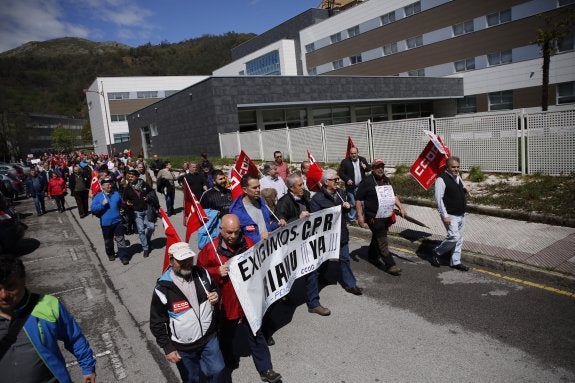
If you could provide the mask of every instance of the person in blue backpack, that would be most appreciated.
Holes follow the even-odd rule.
[[[92,350],[76,321],[55,296],[31,293],[25,286],[25,268],[20,258],[0,257],[0,362],[1,380],[7,382],[50,382],[73,383],[66,367],[66,362],[60,351],[58,341],[63,342],[66,349],[73,353],[82,371],[82,383],[96,383],[96,360]]]

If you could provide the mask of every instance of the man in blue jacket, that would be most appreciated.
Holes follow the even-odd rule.
[[[94,196],[91,206],[92,213],[100,218],[101,226],[105,244],[106,253],[110,261],[114,261],[116,256],[114,249],[114,242],[116,242],[118,251],[117,255],[120,259],[123,265],[129,265],[129,258],[127,244],[124,235],[124,227],[121,222],[121,216],[122,198],[118,191],[113,191],[112,179],[105,179],[101,181],[101,187],[102,191]]]
[[[69,352],[73,353],[82,370],[82,383],[96,383],[96,361],[89,344],[75,320],[62,304],[54,296],[31,293],[25,286],[25,267],[20,259],[8,257],[0,257],[0,362],[1,380],[7,382],[48,382],[73,383],[66,367],[66,363],[59,349],[58,341],[62,341]]]
[[[33,198],[38,217],[46,213],[45,204],[44,200],[47,189],[47,183],[46,178],[39,174],[36,168],[30,169],[30,175],[26,181],[26,186],[27,194]]]

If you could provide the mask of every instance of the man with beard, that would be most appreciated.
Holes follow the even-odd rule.
[[[400,276],[401,270],[396,264],[395,261],[389,251],[387,234],[389,228],[394,222],[394,205],[398,206],[403,217],[407,217],[407,214],[400,201],[399,197],[395,195],[389,179],[385,174],[385,165],[383,159],[375,159],[372,164],[372,171],[371,176],[367,176],[358,186],[355,203],[357,211],[357,216],[359,225],[364,226],[366,222],[372,233],[372,238],[369,247],[368,260],[378,267],[384,267],[389,274],[396,276]]]
[[[133,169],[128,172],[127,179],[129,183],[123,193],[123,198],[126,205],[133,210],[135,216],[135,220],[139,236],[143,251],[143,257],[148,257],[151,250],[151,237],[155,229],[155,221],[157,217],[157,212],[160,206],[155,192],[150,185],[145,182],[139,177],[140,173],[137,170]]]
[[[221,289],[222,295],[222,302],[221,306],[223,317],[221,322],[220,337],[220,345],[226,365],[230,371],[239,366],[239,358],[234,355],[232,343],[238,326],[243,326],[246,334],[254,363],[262,381],[272,383],[279,381],[282,376],[273,370],[270,351],[265,337],[260,328],[254,336],[248,323],[229,277],[229,260],[235,256],[242,253],[255,244],[253,240],[243,235],[238,217],[233,214],[227,214],[222,217],[219,236],[214,240],[214,246],[205,246],[198,255],[198,265],[206,268],[214,280]]]
[[[150,329],[155,338],[157,343],[163,350],[167,361],[176,364],[184,383],[212,382],[216,383],[220,382],[220,376],[225,366],[216,335],[218,329],[215,306],[219,299],[219,293],[216,284],[204,268],[193,265],[193,259],[196,254],[191,250],[186,242],[178,242],[170,246],[168,250],[170,266],[158,280],[153,294],[150,311]]]
[[[217,169],[212,172],[214,185],[212,188],[203,193],[199,201],[201,205],[204,209],[218,210],[218,218],[219,218],[228,213],[232,200],[232,195],[231,190],[226,188],[227,181],[223,171]]]

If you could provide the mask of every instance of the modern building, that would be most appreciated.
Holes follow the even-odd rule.
[[[82,130],[87,121],[83,119],[58,115],[50,115],[30,113],[26,115],[26,128],[28,137],[21,144],[20,150],[21,154],[42,154],[49,151],[57,151],[62,148],[55,147],[53,143],[53,133],[58,128],[63,128],[71,132],[70,138],[73,142],[75,139],[75,148],[84,148],[82,140]]]
[[[464,97],[457,102],[457,114],[521,108],[537,108],[541,106],[542,69],[542,52],[536,41],[538,28],[547,28],[545,19],[549,19],[551,28],[569,12],[574,12],[573,0],[416,0],[368,0],[335,14],[325,9],[311,9],[234,48],[232,54],[233,62],[213,72],[217,76],[241,76],[262,75],[446,77],[464,78]],[[557,44],[556,54],[551,57],[549,84],[549,100],[550,110],[575,103],[575,57],[574,44],[575,26],[571,24],[571,30]]]
[[[94,145],[96,153],[109,153],[108,145],[122,143],[129,140],[127,115],[154,103],[206,78],[206,76],[163,76],[161,77],[99,77],[85,90]]]

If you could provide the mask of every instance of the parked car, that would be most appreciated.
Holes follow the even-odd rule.
[[[24,180],[30,173],[30,167],[20,163],[12,163],[8,164],[11,165],[15,167],[18,173],[18,177],[22,180]]]
[[[25,187],[23,182],[19,179],[9,174],[4,174],[0,173],[0,179],[6,186],[10,194],[11,192],[10,198],[15,199],[20,195],[25,195]]]
[[[0,163],[0,173],[4,174],[8,174],[18,178],[19,176],[19,170],[16,166],[6,163]],[[22,171],[21,169],[21,173],[23,174]]]
[[[6,198],[0,193],[0,255],[15,248],[19,240],[23,237],[26,227],[21,223],[17,213],[10,205]]]

